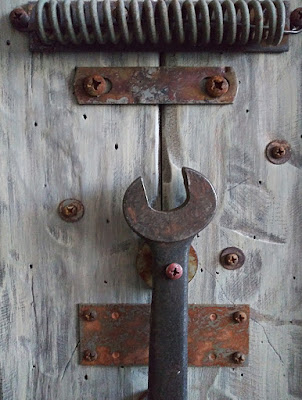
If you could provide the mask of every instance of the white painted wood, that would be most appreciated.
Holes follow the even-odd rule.
[[[1,188],[0,199],[1,253],[0,276],[0,398],[4,400],[52,400],[56,399],[91,400],[109,400],[130,399],[147,387],[147,368],[85,368],[79,365],[77,304],[89,302],[97,303],[150,302],[150,292],[140,281],[135,269],[137,239],[124,222],[121,205],[124,192],[131,182],[140,175],[144,177],[150,197],[156,196],[158,185],[158,108],[153,106],[124,106],[89,107],[77,105],[71,90],[75,66],[158,66],[158,55],[146,54],[99,54],[95,53],[42,55],[29,53],[27,36],[11,29],[8,18],[10,11],[21,4],[19,0],[1,2],[0,79],[0,164]],[[57,205],[65,198],[76,198],[83,201],[86,211],[84,218],[76,224],[68,224],[57,216]]]
[[[189,298],[190,303],[250,304],[252,310],[249,367],[233,369],[189,369],[190,400],[204,399],[211,400],[289,400],[302,398],[301,379],[302,355],[301,351],[302,321],[301,302],[302,298],[301,245],[301,165],[302,123],[301,90],[302,85],[301,38],[291,37],[291,52],[279,55],[259,54],[175,54],[165,57],[165,66],[185,65],[189,66],[212,65],[234,67],[240,82],[238,97],[233,105],[200,107],[190,106],[167,107],[164,111],[162,132],[164,145],[163,180],[165,207],[179,206],[185,197],[181,173],[181,166],[193,167],[210,179],[217,191],[219,200],[217,214],[213,221],[194,242],[199,258],[199,272],[190,285]],[[290,162],[280,167],[266,161],[265,147],[272,139],[286,139],[291,144],[293,154]],[[240,247],[246,255],[246,263],[242,269],[228,272],[219,265],[220,250],[230,246]],[[292,1],[291,8],[299,5],[299,1]]]
[[[27,37],[11,29],[8,20],[9,11],[20,4],[19,0],[7,0],[1,4],[0,68],[0,183],[0,400],[136,400],[147,385],[147,368],[85,368],[79,365],[77,321],[77,303],[141,303],[150,301],[150,293],[140,281],[134,269],[137,240],[130,232],[121,215],[121,203],[124,191],[134,178],[142,174],[151,197],[156,197],[159,174],[158,108],[154,106],[120,106],[92,107],[78,106],[72,94],[74,66],[158,66],[158,56],[150,54],[76,54],[34,55],[29,52]],[[166,65],[232,65],[236,70],[241,84],[236,104],[227,106],[181,106],[164,108],[162,136],[165,204],[170,206],[180,203],[183,197],[180,169],[185,165],[200,171],[212,181],[218,192],[219,204],[216,218],[194,243],[199,255],[200,271],[190,285],[190,303],[249,303],[252,309],[250,367],[235,369],[189,369],[190,400],[290,400],[302,398],[301,381],[302,360],[301,271],[301,138],[301,37],[291,39],[291,52],[282,55],[206,54],[169,55],[166,59]],[[274,166],[265,159],[264,150],[267,143],[276,137],[289,140],[293,150],[292,161],[282,166]],[[81,199],[87,209],[83,220],[76,224],[67,224],[58,218],[56,208],[60,201],[70,197]],[[247,258],[244,268],[236,272],[226,271],[218,264],[219,252],[228,245],[243,248]],[[295,0],[292,7],[300,4]]]

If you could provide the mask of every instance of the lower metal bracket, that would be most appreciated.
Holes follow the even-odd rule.
[[[79,306],[80,324],[80,340],[81,364],[88,366],[125,366],[148,365],[148,354],[150,326],[150,305],[115,304],[101,305],[94,305],[84,304]],[[219,366],[224,367],[246,366],[248,362],[249,344],[249,318],[250,310],[248,305],[218,305],[212,306],[190,305],[189,310],[188,341],[188,349],[189,365],[199,367]]]

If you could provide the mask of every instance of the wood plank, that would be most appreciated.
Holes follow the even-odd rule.
[[[181,106],[164,108],[162,121],[163,165],[163,191],[165,208],[179,206],[185,198],[180,167],[185,166],[198,170],[210,179],[217,191],[219,202],[217,214],[212,223],[196,239],[194,243],[199,259],[199,272],[190,284],[189,301],[197,304],[226,303],[236,304],[249,303],[252,309],[250,333],[251,337],[249,367],[236,369],[189,369],[190,400],[294,399],[302,398],[301,381],[301,366],[302,360],[301,337],[302,314],[301,310],[302,290],[302,272],[299,266],[302,254],[301,237],[301,138],[302,124],[301,91],[302,84],[301,59],[296,55],[301,53],[301,37],[291,37],[291,51],[280,55],[256,54],[171,54],[164,58],[165,66],[233,66],[240,82],[239,93],[233,106]],[[270,164],[265,157],[265,146],[275,138],[285,139],[291,144],[293,153],[291,161],[281,166]],[[232,246],[241,247],[247,258],[243,268],[235,271],[224,270],[219,263],[219,255],[223,248]],[[292,1],[291,7],[299,6],[297,1]]]
[[[137,249],[137,240],[124,221],[121,208],[123,194],[130,183],[139,176],[143,176],[151,198],[156,197],[158,188],[158,107],[135,106],[126,108],[119,106],[96,107],[78,106],[71,92],[75,66],[158,66],[158,56],[153,54],[56,54],[52,55],[32,54],[28,51],[28,37],[10,28],[8,17],[11,10],[21,4],[19,0],[9,0],[1,3],[0,86],[1,193],[0,198],[1,253],[0,276],[0,398],[4,400],[63,399],[89,400],[93,399],[112,400],[133,398],[133,394],[145,390],[147,383],[147,368],[101,368],[95,369],[79,366],[77,304],[84,302],[117,302],[141,303],[150,301],[150,291],[141,283],[134,266]],[[76,224],[68,224],[57,216],[57,207],[60,201],[72,197],[82,200],[86,210],[84,218]]]

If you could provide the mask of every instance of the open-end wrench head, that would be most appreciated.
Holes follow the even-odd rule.
[[[187,199],[181,206],[175,209],[167,211],[159,211],[152,208],[148,202],[144,185],[142,178],[139,178],[130,185],[125,194],[123,202],[123,209],[125,218],[131,229],[144,239],[157,242],[165,242],[167,243],[176,242],[188,239],[194,236],[208,225],[215,213],[217,201],[217,197],[214,189],[210,182],[200,173],[189,168],[183,168],[182,171],[187,195]]]

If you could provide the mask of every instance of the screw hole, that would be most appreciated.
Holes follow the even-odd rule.
[[[203,269],[201,267],[200,271],[203,272]]]
[[[241,374],[241,377],[243,377],[243,374]]]
[[[7,46],[10,46],[11,45],[11,41],[9,40],[6,41]]]
[[[115,148],[117,151],[118,147],[118,144],[115,144]]]
[[[294,275],[293,277],[294,281],[296,278]]]
[[[246,109],[246,113],[249,113],[249,109]]]
[[[31,263],[29,267],[31,268],[29,269],[33,269],[33,265]]]
[[[261,179],[259,182],[260,186],[262,183]]]
[[[253,239],[256,239],[256,236],[254,236]]]
[[[86,120],[88,118],[86,114],[83,115],[84,120]]]
[[[88,380],[88,375],[85,375],[84,378],[86,380]]]
[[[38,125],[37,121],[36,123],[35,121],[34,126],[37,127]]]

